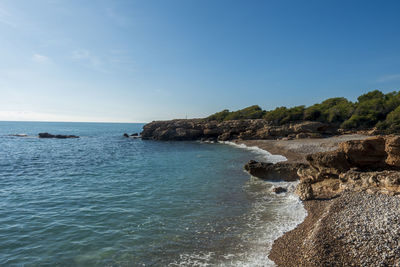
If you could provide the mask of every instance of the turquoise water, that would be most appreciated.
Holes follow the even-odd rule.
[[[301,205],[290,193],[278,196],[271,193],[271,187],[277,185],[252,179],[241,168],[248,159],[261,158],[275,160],[273,156],[254,150],[247,150],[223,144],[211,144],[196,142],[155,142],[121,137],[124,132],[132,133],[140,131],[143,124],[70,123],[15,122],[0,122],[0,266],[149,266],[236,265],[267,266],[267,253],[271,242],[279,233],[293,226],[294,219],[301,220],[303,213]],[[35,136],[40,132],[80,135],[80,139],[40,139]],[[29,137],[15,137],[10,134],[27,134]],[[292,184],[280,183],[287,186],[292,190]]]

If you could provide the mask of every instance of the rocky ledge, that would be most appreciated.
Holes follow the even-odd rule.
[[[56,138],[60,139],[73,138],[79,138],[79,136],[73,135],[55,135],[47,133],[39,133],[38,136],[40,138]]]
[[[163,140],[172,140],[176,141],[185,140],[197,140],[220,141],[224,141],[236,139],[248,140],[265,139],[270,139],[287,138],[292,139],[296,138],[319,137],[336,133],[337,129],[329,125],[318,122],[307,121],[276,126],[265,120],[259,119],[237,120],[225,121],[221,122],[215,121],[209,121],[202,119],[189,119],[185,120],[154,121],[144,126],[141,135],[142,139]]]
[[[296,191],[302,200],[306,200],[314,198],[328,198],[336,196],[344,191],[365,191],[369,193],[381,193],[391,195],[395,195],[400,194],[400,136],[378,136],[362,140],[358,140],[348,141],[340,144],[338,149],[334,151],[317,153],[309,155],[306,158],[309,164],[298,169],[298,175],[300,179],[300,183]]]
[[[297,163],[283,162],[275,164],[251,161],[245,165],[245,169],[252,175],[261,179],[276,180],[280,179],[288,181],[301,180],[296,190],[296,192],[302,200],[331,198],[337,196],[344,191],[365,191],[369,193],[381,193],[389,195],[395,195],[400,194],[400,136],[378,136],[360,140],[353,140],[344,142],[339,144],[339,148],[333,151],[321,152],[311,154],[306,157],[307,164]]]

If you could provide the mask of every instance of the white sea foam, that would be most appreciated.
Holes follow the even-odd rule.
[[[276,266],[268,257],[274,241],[285,233],[293,229],[305,219],[307,213],[298,197],[293,193],[298,182],[268,182],[252,177],[246,184],[245,189],[251,197],[255,199],[249,212],[244,215],[242,219],[244,223],[242,232],[239,237],[239,242],[232,249],[232,253],[226,253],[222,255],[212,252],[199,252],[187,254],[182,254],[177,262],[171,264],[168,266],[215,266],[226,267],[230,266],[249,267],[262,267]],[[287,193],[277,194],[272,192],[272,187],[280,186],[287,189]]]
[[[251,177],[245,185],[245,190],[254,201],[250,210],[243,218],[244,223],[243,230],[240,236],[240,244],[237,244],[238,247],[246,247],[241,252],[234,254],[231,253],[219,256],[214,253],[198,253],[181,255],[179,266],[209,266],[213,265],[222,266],[239,266],[243,267],[270,266],[276,266],[268,257],[274,241],[285,233],[293,229],[304,220],[307,215],[302,203],[294,193],[297,182],[270,182]],[[231,142],[219,142],[248,150],[256,154],[258,160],[274,163],[287,160],[284,156],[278,155],[274,155],[257,147],[249,147],[243,144],[238,144]],[[273,193],[272,189],[279,186],[287,189],[286,193],[277,194]]]
[[[256,154],[258,160],[274,163],[285,161],[287,160],[287,158],[281,155],[277,155],[271,154],[271,153],[256,146],[248,146],[244,144],[238,144],[233,142],[225,141],[221,141],[218,143],[221,143],[231,145],[240,148],[248,150],[255,154]]]
[[[221,263],[221,266],[240,266],[244,267],[251,266],[275,266],[274,262],[269,259],[268,257],[274,241],[288,231],[293,229],[305,219],[307,213],[298,197],[293,193],[298,182],[266,182],[252,177],[245,187],[256,199],[249,214],[248,222],[249,222],[248,229],[242,234],[241,238],[247,245],[248,250],[233,261]],[[274,194],[271,189],[276,186],[280,186],[288,189],[287,193],[281,194]],[[262,217],[267,215],[275,217],[267,220]],[[259,189],[253,190],[254,187]]]

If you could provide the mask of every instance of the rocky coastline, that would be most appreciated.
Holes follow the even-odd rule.
[[[330,136],[338,133],[338,129],[331,125],[313,121],[304,121],[296,123],[290,123],[278,126],[274,125],[267,121],[262,119],[253,119],[222,121],[210,121],[203,119],[180,119],[182,120],[159,121],[154,121],[145,125],[141,134],[142,139],[148,140],[171,141],[187,141],[192,140],[215,141],[246,140],[273,140],[281,138],[293,139],[310,138],[317,138],[325,136]]]
[[[200,120],[179,120],[155,122],[145,125],[141,137],[146,140],[175,141],[192,140],[215,141],[230,141],[260,148],[274,154],[284,155],[289,161],[275,164],[251,161],[244,166],[252,176],[267,180],[300,181],[296,190],[308,213],[304,222],[275,241],[269,256],[278,266],[400,266],[400,136],[372,136],[356,134],[345,134],[331,127],[318,122],[304,122],[275,126],[263,120],[244,120],[219,122]]]
[[[249,173],[262,179],[270,179],[269,172],[273,177],[276,172],[285,169],[297,168],[297,175],[300,182],[297,188],[297,193],[304,202],[308,215],[303,223],[275,241],[269,256],[278,266],[400,266],[400,196],[400,179],[399,158],[400,136],[376,136],[372,137],[352,135],[334,137],[322,139],[281,141],[238,141],[250,145],[257,145],[264,149],[274,147],[279,150],[283,155],[287,154],[292,156],[290,160],[279,165],[262,164],[252,161],[245,166]],[[293,156],[297,151],[297,158]]]

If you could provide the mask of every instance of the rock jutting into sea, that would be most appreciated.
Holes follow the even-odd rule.
[[[40,138],[56,138],[60,139],[73,138],[79,138],[79,136],[73,135],[55,135],[47,133],[39,133],[38,136]]]
[[[159,121],[154,121],[145,125],[141,134],[142,139],[163,140],[175,140],[173,141],[190,140],[219,141],[225,141],[238,139],[245,140],[270,139],[286,138],[290,139],[301,138],[315,138],[327,135],[331,135],[337,133],[337,129],[331,125],[313,121],[305,121],[297,123],[290,123],[278,126],[274,125],[267,121],[262,119],[253,119],[222,121],[210,121],[202,119],[180,119],[182,120]]]

